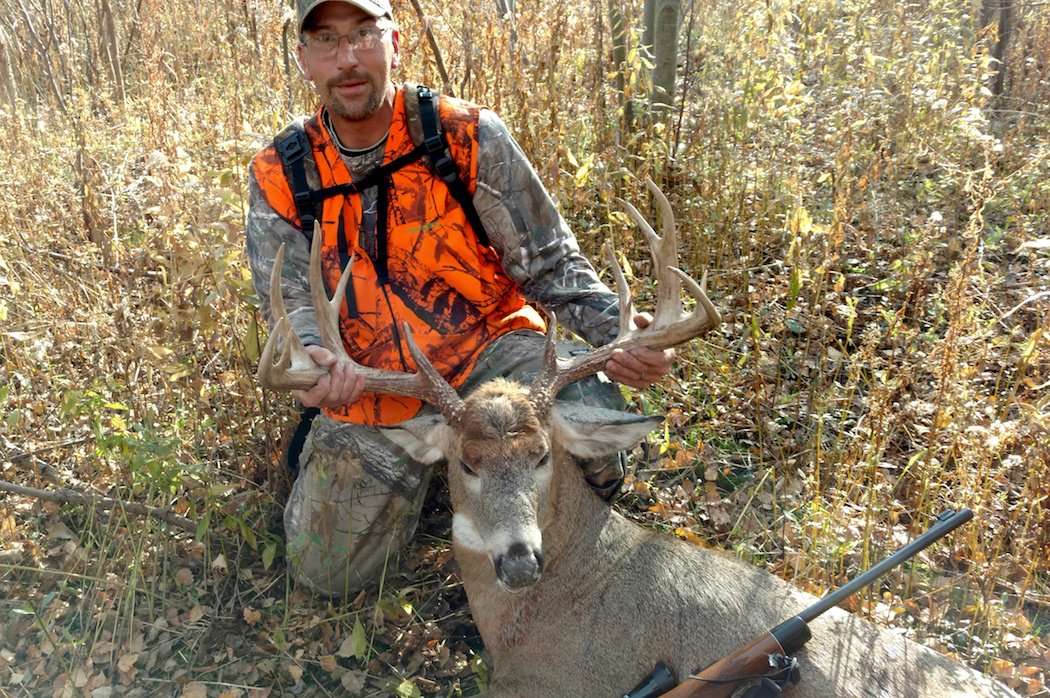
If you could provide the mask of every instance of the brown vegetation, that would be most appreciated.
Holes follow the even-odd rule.
[[[813,592],[841,582],[907,539],[945,507],[971,506],[980,519],[856,602],[855,609],[989,672],[1030,695],[1045,695],[1050,617],[1050,145],[1050,11],[1036,0],[1014,1],[1002,72],[988,58],[999,42],[994,25],[981,29],[981,3],[844,0],[697,3],[683,11],[683,31],[692,30],[674,107],[655,120],[644,118],[648,68],[632,28],[623,47],[610,36],[610,18],[635,24],[642,2],[517,2],[441,3],[423,0],[451,91],[496,108],[511,126],[591,257],[610,238],[631,264],[648,257],[615,197],[644,201],[642,181],[650,175],[673,200],[688,270],[709,270],[709,291],[727,322],[682,355],[677,377],[634,399],[640,409],[668,414],[668,425],[639,456],[623,509],[698,544],[726,547]],[[234,695],[360,689],[364,695],[470,695],[486,675],[450,558],[439,501],[404,566],[375,593],[335,606],[294,589],[284,575],[279,441],[293,413],[289,398],[262,393],[252,377],[262,335],[243,249],[246,163],[292,114],[312,105],[289,57],[288,10],[257,1],[2,0],[0,14],[0,302],[0,480],[162,507],[197,522],[196,535],[131,512],[0,494],[0,695]],[[400,3],[406,77],[443,84],[416,11]]]

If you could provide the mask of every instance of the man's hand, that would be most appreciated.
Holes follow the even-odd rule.
[[[323,407],[334,408],[355,402],[362,394],[364,387],[364,377],[355,371],[351,363],[339,359],[330,351],[323,347],[312,345],[304,348],[318,366],[329,369],[328,374],[321,377],[314,386],[308,390],[293,390],[292,394],[306,407]]]
[[[646,389],[669,372],[675,356],[674,349],[654,350],[643,347],[636,347],[626,350],[616,349],[603,370],[610,379],[637,389]],[[645,328],[651,323],[652,317],[648,312],[634,315],[635,325],[639,328]]]

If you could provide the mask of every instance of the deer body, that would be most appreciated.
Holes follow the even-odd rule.
[[[636,525],[615,512],[590,492],[570,456],[555,456],[548,524],[542,531],[544,571],[538,582],[521,592],[510,592],[498,581],[489,555],[454,537],[453,544],[472,611],[494,666],[489,698],[621,697],[663,659],[680,679],[714,661],[811,604],[816,599],[768,573],[717,552],[703,549]],[[810,624],[814,637],[799,654],[802,682],[786,693],[801,698],[945,697],[1014,696],[1012,692],[992,680],[937,653],[837,608]]]

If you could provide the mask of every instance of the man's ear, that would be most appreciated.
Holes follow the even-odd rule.
[[[305,47],[301,40],[296,44],[295,63],[305,80],[313,82],[313,78],[308,69],[307,63],[305,60]]]
[[[399,44],[400,37],[397,28],[392,30],[391,38],[393,49],[393,53],[391,61],[391,69],[394,70],[398,69],[400,65]]]
[[[445,459],[451,447],[453,432],[441,415],[428,414],[403,422],[396,427],[380,429],[385,437],[403,449],[415,461],[425,464],[432,464]]]
[[[575,456],[582,458],[595,458],[631,448],[663,422],[663,416],[646,416],[571,402],[556,402],[553,409],[552,424],[555,440]]]

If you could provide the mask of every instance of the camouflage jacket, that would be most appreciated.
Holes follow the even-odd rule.
[[[480,113],[478,133],[478,176],[473,202],[509,277],[517,283],[528,300],[555,312],[560,323],[596,347],[614,339],[618,323],[618,298],[598,277],[592,265],[581,253],[576,240],[523,152],[496,113],[483,109]],[[249,206],[246,223],[247,254],[264,315],[272,328],[269,281],[277,249],[286,242],[282,289],[292,328],[305,343],[320,343],[315,315],[310,300],[308,279],[309,247],[299,228],[288,223],[269,206],[253,173],[249,178]],[[353,179],[358,179],[383,161],[383,143],[363,152],[351,152],[339,147]],[[363,213],[360,234],[364,249],[375,239],[377,191],[374,187],[363,192]],[[337,146],[339,142],[331,125],[326,124]]]

